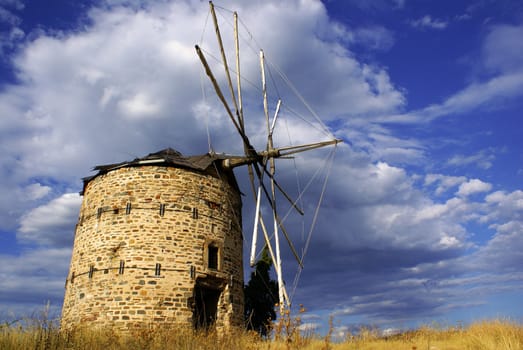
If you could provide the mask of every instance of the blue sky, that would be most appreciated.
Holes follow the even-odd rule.
[[[331,314],[340,333],[358,324],[372,324],[384,328],[401,328],[436,322],[452,324],[502,316],[523,320],[523,217],[521,112],[523,105],[523,4],[518,1],[434,1],[384,0],[322,1],[289,1],[217,2],[219,19],[227,30],[231,10],[237,10],[247,34],[241,38],[247,54],[242,57],[246,106],[251,112],[247,130],[256,145],[264,145],[264,136],[256,132],[263,122],[256,82],[259,78],[255,48],[263,47],[273,72],[283,71],[336,137],[346,141],[338,147],[324,201],[293,301],[307,306],[306,325],[324,325]],[[210,57],[218,55],[207,18],[207,1],[156,1],[122,0],[33,2],[18,0],[0,0],[0,191],[0,318],[32,314],[50,300],[56,314],[60,310],[79,204],[82,181],[94,165],[124,161],[169,147],[190,155],[209,151],[208,134],[214,151],[241,154],[242,145],[202,73],[193,45],[200,42]],[[277,141],[303,142],[326,136],[317,130],[295,121],[289,109],[283,114]],[[314,166],[323,167],[326,153],[320,151],[295,160],[305,179],[313,173]],[[273,109],[278,91],[289,107],[296,101],[275,78],[269,97]],[[245,232],[251,231],[253,203],[246,195],[244,207]],[[290,187],[293,168],[284,162],[279,169],[280,181]],[[305,204],[316,203],[319,183],[303,196]],[[291,254],[283,252],[288,281],[293,278]],[[236,172],[242,187],[248,193],[246,172]]]

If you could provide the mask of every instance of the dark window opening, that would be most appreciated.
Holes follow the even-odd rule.
[[[119,268],[119,272],[118,272],[120,275],[124,273],[125,262],[126,261],[122,260],[120,262]]]
[[[165,210],[165,206],[167,205],[163,204],[160,204],[160,216],[164,216]]]
[[[91,265],[88,273],[88,278],[92,278],[94,273],[94,265]]]
[[[103,208],[98,208],[97,213],[97,218],[100,218],[103,212]]]
[[[208,268],[217,270],[218,268],[219,248],[213,245],[209,245],[208,248]]]
[[[161,272],[161,265],[160,263],[156,263],[155,268],[155,276],[160,276]]]
[[[198,210],[197,208],[193,208],[192,213],[193,220],[194,219],[198,219]]]
[[[131,211],[131,203],[127,203],[126,206],[126,215],[129,215]]]

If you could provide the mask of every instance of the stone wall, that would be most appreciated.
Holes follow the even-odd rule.
[[[241,202],[239,192],[229,182],[207,174],[181,168],[157,166],[136,166],[117,169],[96,177],[87,183],[78,221],[69,273],[67,278],[62,317],[62,328],[71,328],[86,325],[103,327],[108,326],[124,330],[137,325],[183,325],[192,326],[201,321],[194,312],[207,307],[199,298],[217,297],[215,326],[219,328],[243,325],[243,282],[242,259]]]

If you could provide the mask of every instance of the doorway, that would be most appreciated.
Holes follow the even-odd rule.
[[[214,325],[216,320],[218,307],[218,303],[221,292],[220,290],[203,286],[197,283],[195,287],[194,296],[195,303],[194,304],[193,318],[194,328],[197,329],[208,329]]]

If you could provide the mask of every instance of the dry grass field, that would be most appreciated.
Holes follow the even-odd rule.
[[[427,327],[384,338],[371,330],[363,330],[356,334],[347,334],[345,339],[333,341],[330,335],[320,336],[313,334],[304,335],[298,331],[299,319],[292,320],[284,318],[274,324],[274,337],[269,340],[260,339],[256,334],[242,331],[224,336],[212,332],[208,333],[179,329],[164,329],[148,327],[134,331],[127,335],[119,335],[109,330],[87,330],[72,332],[60,332],[57,326],[58,322],[44,319],[33,319],[18,323],[0,325],[0,350],[19,350],[23,349],[40,350],[60,350],[64,349],[93,350],[147,349],[156,350],[180,349],[185,350],[198,350],[211,349],[215,350],[254,349],[279,350],[301,349],[364,350],[491,350],[523,350],[523,325],[511,322],[496,320],[475,323],[466,328],[446,329],[435,329]]]

